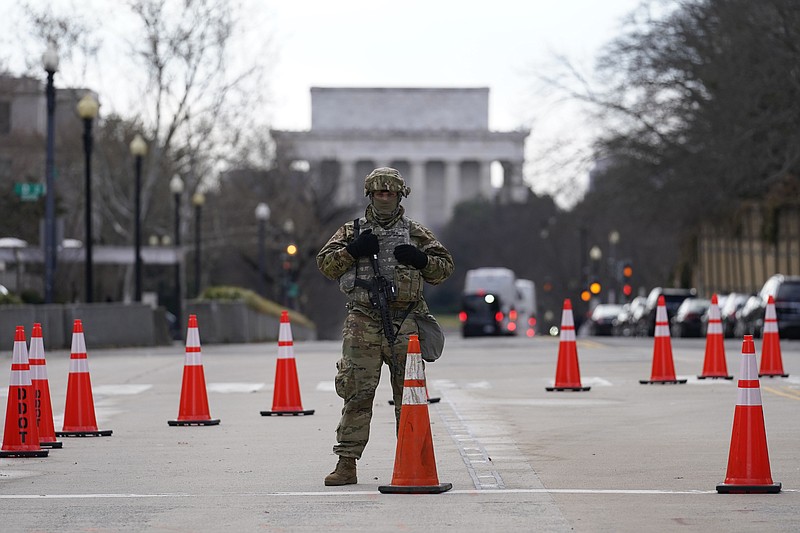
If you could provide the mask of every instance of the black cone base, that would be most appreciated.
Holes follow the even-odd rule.
[[[744,485],[728,484],[722,483],[717,485],[716,489],[718,493],[732,494],[739,493],[779,493],[781,490],[781,483],[777,482],[770,485]]]
[[[445,492],[452,489],[452,483],[443,483],[438,485],[424,486],[410,486],[386,485],[378,486],[379,492],[386,494],[436,494]]]
[[[169,420],[168,423],[169,426],[203,426],[220,425],[220,419],[209,419],[207,420]]]
[[[589,391],[591,387],[587,386],[588,387],[558,387],[552,386],[554,387],[546,387],[546,391]]]
[[[441,400],[441,398],[437,397],[433,397],[435,398],[428,398],[428,400],[427,400],[429,404],[435,403],[439,403]],[[388,404],[391,405],[395,405],[395,404],[394,400],[388,400]]]
[[[55,434],[58,437],[89,437],[108,436],[112,436],[112,430],[99,430],[95,431],[56,431]]]
[[[719,379],[732,380],[734,376],[717,376],[713,375],[707,376],[698,375],[697,378],[700,379]]]
[[[313,415],[316,410],[302,410],[300,411],[262,411],[259,413],[263,416],[298,416]]]
[[[56,441],[52,442],[40,442],[40,447],[55,448],[62,448],[63,444],[63,443],[59,441]]]
[[[15,457],[21,458],[30,457],[47,457],[49,453],[49,450],[22,451],[15,451],[5,450],[0,452],[0,457],[6,458]]]
[[[778,377],[787,377],[790,375],[788,374],[763,374],[759,373],[759,377],[771,377],[769,378]]]
[[[688,380],[686,379],[678,379],[674,380],[639,380],[640,384],[686,384]]]

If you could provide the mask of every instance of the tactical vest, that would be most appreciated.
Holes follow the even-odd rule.
[[[397,245],[410,243],[410,220],[403,215],[391,228],[384,228],[377,224],[370,223],[363,217],[359,219],[359,231],[370,229],[378,237],[380,245],[378,256],[378,262],[381,275],[393,281],[396,292],[396,300],[392,307],[404,307],[413,302],[418,302],[422,297],[423,278],[420,271],[410,266],[400,264],[394,256],[394,249]],[[340,288],[352,301],[370,307],[370,301],[368,291],[364,288],[355,286],[356,273],[359,279],[368,280],[372,278],[374,274],[368,258],[362,257],[357,260],[353,268],[344,273],[339,279]]]

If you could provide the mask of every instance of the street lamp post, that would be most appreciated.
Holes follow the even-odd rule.
[[[180,213],[180,204],[181,198],[184,188],[184,184],[179,175],[175,174],[170,181],[169,186],[174,199],[174,238],[176,254],[176,261],[174,273],[175,293],[174,291],[176,304],[175,310],[176,322],[178,326],[177,331],[181,332],[182,316],[182,300],[181,273],[181,256]]]
[[[192,196],[192,202],[195,208],[195,284],[194,291],[195,297],[198,297],[200,293],[201,281],[201,214],[202,208],[205,202],[205,197],[203,193],[198,191]]]
[[[270,207],[264,202],[260,202],[255,209],[255,215],[258,222],[258,250],[259,292],[262,297],[266,297],[265,264],[266,259],[265,244],[266,224],[270,215]]]
[[[99,104],[91,93],[87,93],[79,102],[77,106],[78,113],[84,124],[83,142],[85,158],[85,279],[86,303],[93,303],[93,263],[92,212],[91,183],[91,159],[93,144],[92,128],[94,119],[98,116]]]
[[[47,75],[46,95],[47,107],[46,169],[45,224],[44,263],[44,297],[45,303],[53,303],[54,279],[56,263],[55,206],[54,165],[54,136],[55,130],[54,117],[56,104],[55,99],[54,75],[58,68],[59,58],[55,43],[51,41],[43,56],[43,65]]]
[[[147,144],[139,133],[136,135],[130,144],[130,151],[135,159],[135,196],[134,219],[134,238],[135,260],[134,275],[135,279],[134,302],[142,302],[142,269],[141,246],[141,181],[142,159],[147,153]]]
[[[617,290],[619,279],[617,264],[617,258],[616,247],[620,240],[620,235],[618,231],[612,230],[609,234],[608,238],[609,242],[609,258],[608,262],[611,274],[609,278],[609,295],[608,299],[609,303],[616,303]]]

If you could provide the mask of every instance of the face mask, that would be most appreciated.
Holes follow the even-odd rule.
[[[399,201],[399,197],[385,199],[373,197],[372,200],[372,204],[377,214],[382,215],[391,215],[397,208]]]

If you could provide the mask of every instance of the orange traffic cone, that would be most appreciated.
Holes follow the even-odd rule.
[[[303,410],[301,399],[296,363],[293,352],[293,341],[291,327],[287,310],[282,310],[280,320],[278,346],[278,354],[273,395],[272,411],[260,411],[261,416],[298,415],[313,415],[315,410]]]
[[[704,362],[702,374],[697,379],[718,378],[731,380],[734,376],[728,375],[726,361],[723,335],[720,312],[718,304],[718,297],[714,293],[708,312],[708,318],[707,333]]]
[[[220,419],[211,419],[210,414],[201,352],[201,348],[198,325],[196,315],[190,314],[188,321],[185,350],[185,361],[183,370],[182,385],[178,418],[174,420],[169,420],[167,425],[174,426],[205,425],[216,425],[220,424]]]
[[[66,437],[77,436],[112,436],[112,430],[98,430],[95,413],[93,395],[83,328],[81,319],[74,319],[70,363],[64,420],[62,431],[56,432],[56,436]]]
[[[34,323],[31,336],[29,358],[31,378],[34,391],[34,409],[36,417],[40,446],[54,448],[61,448],[64,444],[56,439],[55,432],[51,398],[47,373],[44,347],[42,335],[41,323]]]
[[[0,457],[43,457],[48,456],[50,450],[43,450],[40,445],[34,410],[34,392],[30,374],[30,368],[23,326],[16,326],[13,350],[3,442]]]
[[[563,304],[561,328],[556,373],[555,382],[554,386],[546,387],[546,391],[589,391],[591,387],[584,387],[581,383],[577,351],[575,331],[571,302],[569,299],[565,299]]]
[[[651,375],[651,380],[640,380],[640,384],[683,384],[687,383],[687,379],[676,379],[672,353],[668,321],[665,300],[662,294],[658,299],[657,303],[655,328],[654,337],[654,350]]]
[[[424,370],[418,336],[411,334],[409,338],[405,371],[405,378],[392,483],[377,487],[381,493],[441,493],[452,489],[452,483],[439,483],[435,460],[428,408],[428,401]]]
[[[781,489],[781,483],[774,483],[771,476],[759,380],[756,371],[756,361],[755,348],[752,336],[746,335],[743,340],[742,355],[738,385],[738,397],[734,417],[726,478],[724,482],[715,486],[718,493],[778,493]]]
[[[776,310],[773,296],[770,295],[766,306],[763,329],[762,352],[759,376],[774,377],[788,377],[783,368],[778,326]]]

